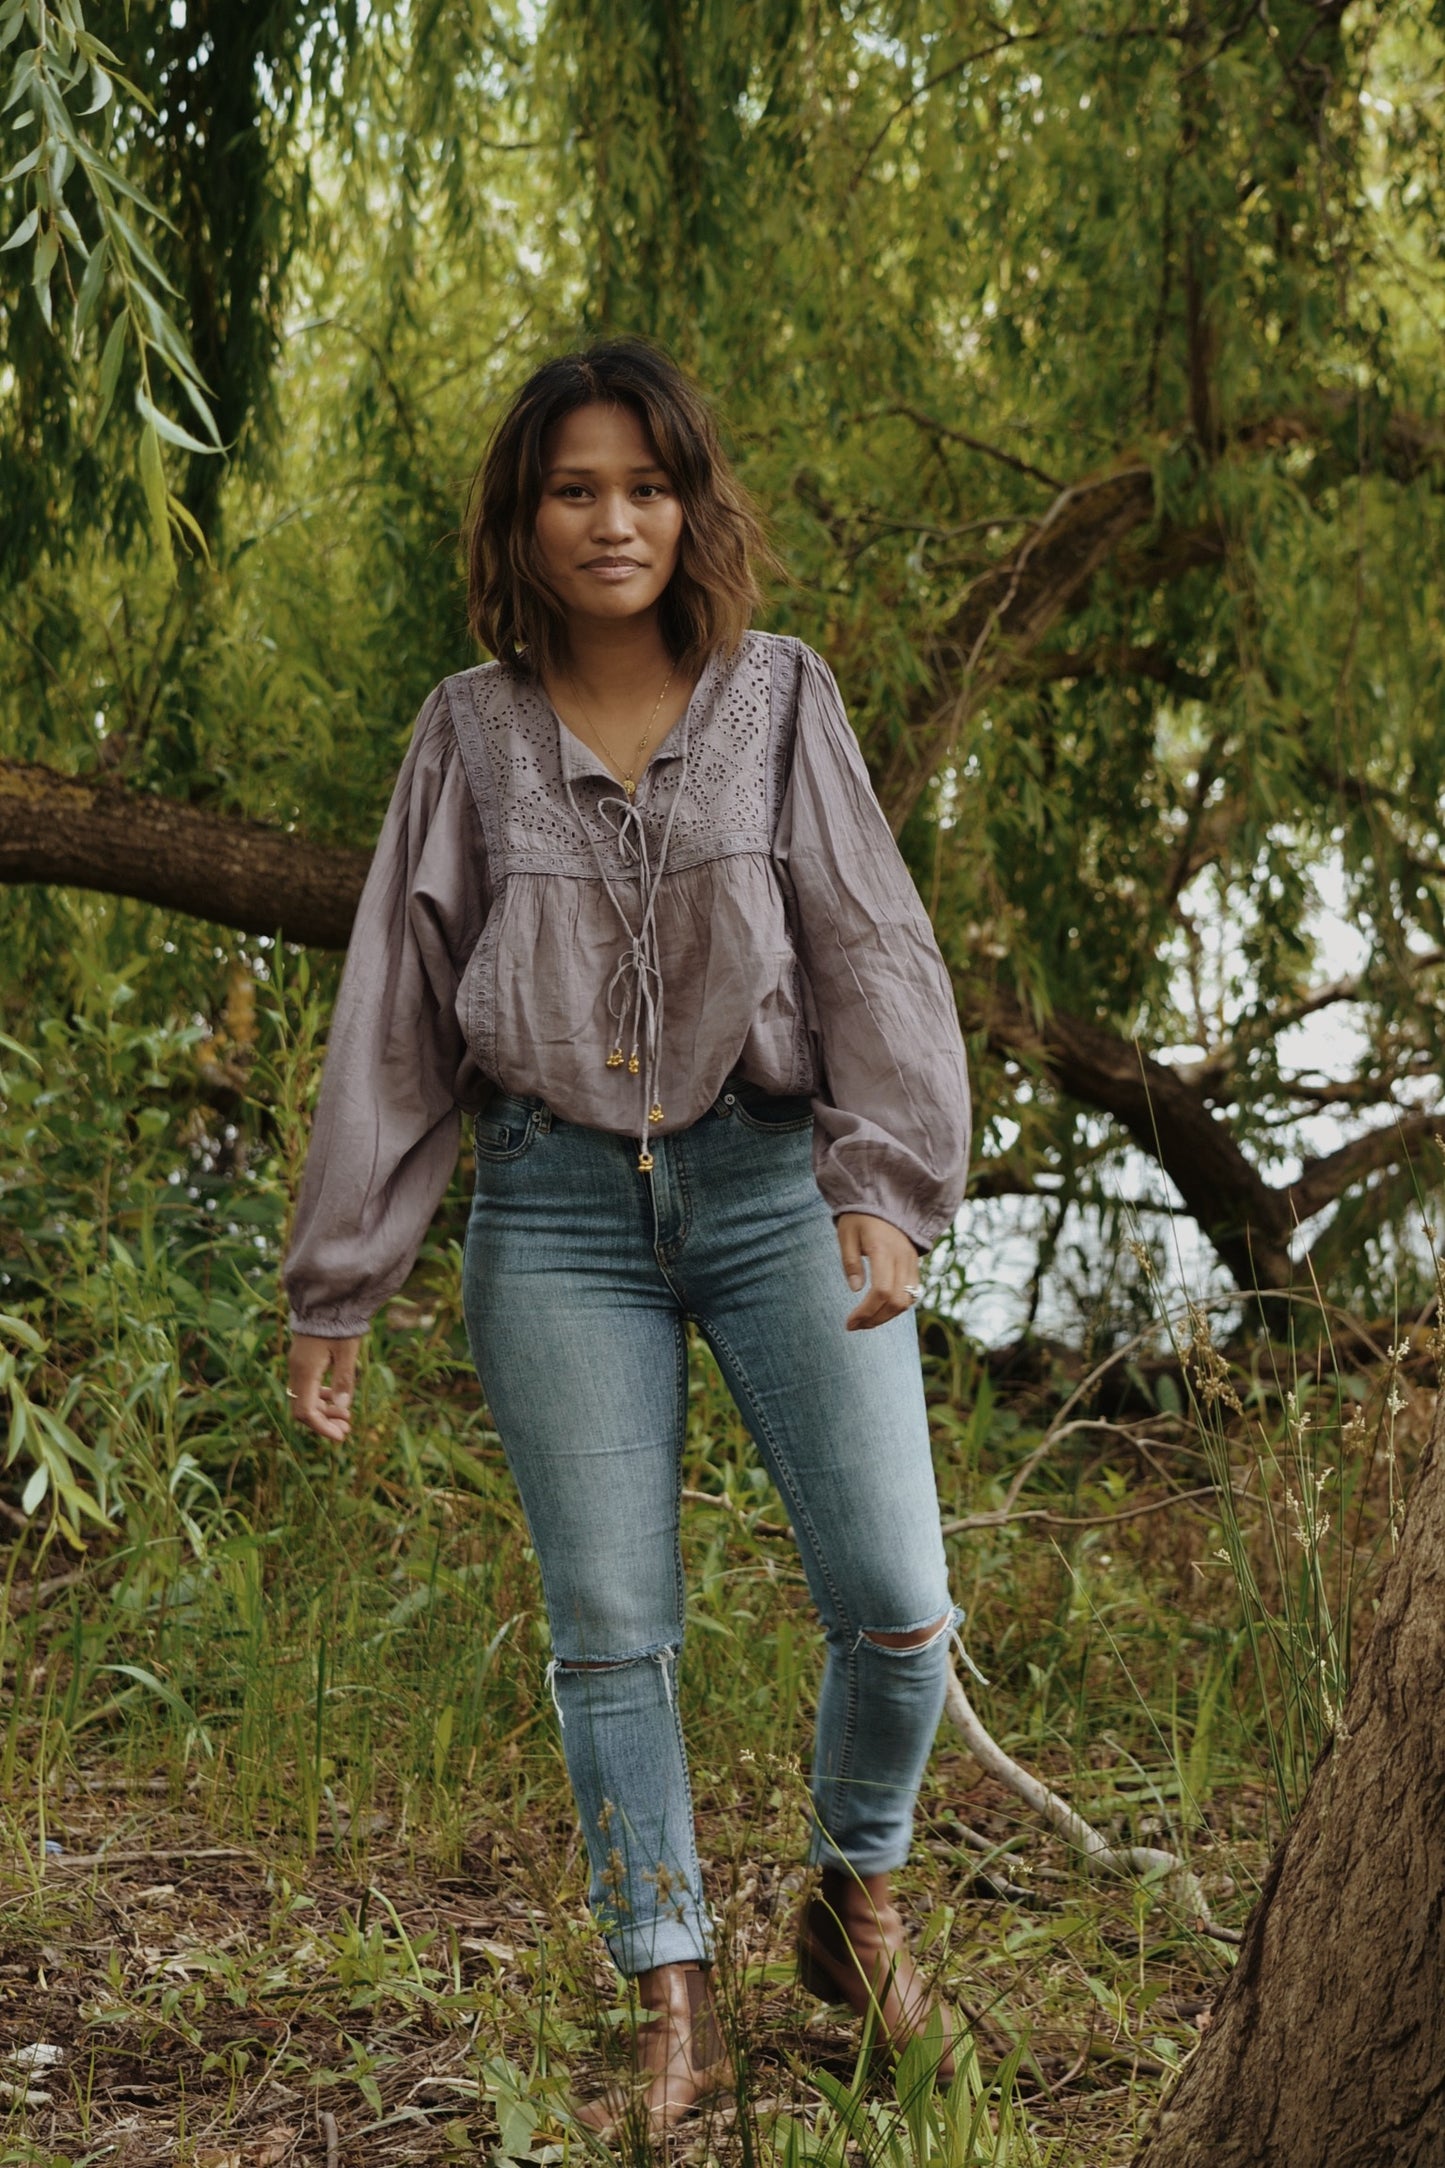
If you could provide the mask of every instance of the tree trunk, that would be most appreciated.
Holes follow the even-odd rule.
[[[128,789],[114,780],[66,777],[38,764],[0,760],[0,882],[41,882],[95,889],[133,897],[253,934],[270,934],[316,948],[345,948],[371,852],[313,843],[278,828]]]
[[[1302,1809],[1272,1862],[1234,1971],[1209,2030],[1137,2157],[1134,2168],[1439,2168],[1445,2155],[1445,1536],[1445,1398],[1442,1393],[1397,1554],[1383,1581],[1375,1623],[1347,1703],[1343,1729],[1316,1766]]]

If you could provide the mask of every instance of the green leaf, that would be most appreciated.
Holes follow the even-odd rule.
[[[37,145],[31,152],[0,179],[0,187],[7,186],[34,168],[38,163],[42,154],[43,145]]]
[[[159,437],[153,423],[148,421],[142,433],[139,457],[140,473],[150,519],[154,546],[172,580],[175,576],[175,561],[171,543],[167,485]]]
[[[127,1676],[155,1695],[168,1707],[188,1724],[197,1725],[199,1720],[189,1703],[168,1684],[151,1671],[141,1666],[127,1662],[118,1662],[100,1666],[101,1670]]]
[[[34,1469],[21,1494],[20,1509],[27,1517],[33,1516],[42,1502],[49,1486],[49,1470],[43,1462]]]
[[[108,239],[103,236],[90,255],[77,300],[75,314],[75,334],[78,339],[87,329],[95,311],[103,285],[109,261],[110,247]]]
[[[7,241],[0,245],[0,253],[17,248],[25,244],[36,231],[39,223],[39,207],[32,207],[11,235]]]
[[[24,53],[17,63],[9,94],[0,112],[8,112],[29,90],[34,77],[36,56],[34,52]]]
[[[205,444],[167,417],[146,395],[143,388],[138,385],[136,393],[136,405],[143,417],[165,440],[193,453],[208,454],[218,448]]]
[[[102,355],[100,374],[100,405],[95,429],[97,436],[108,415],[116,387],[125,345],[129,319],[123,311],[115,319],[107,336]]]
[[[53,324],[53,305],[50,290],[50,278],[60,251],[60,238],[54,227],[49,227],[41,236],[36,248],[32,277],[32,283],[47,326]]]
[[[91,104],[84,109],[84,115],[88,116],[102,110],[110,101],[114,93],[114,85],[111,78],[97,65],[92,65],[93,96]]]

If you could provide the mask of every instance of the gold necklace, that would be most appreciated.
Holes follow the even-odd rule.
[[[636,771],[649,741],[664,699],[675,674],[676,664],[669,670],[642,736],[634,753],[630,767],[620,780],[629,802],[634,798],[637,785]],[[607,767],[611,768],[611,758],[600,736],[581,709],[578,702],[578,716],[601,754]]]

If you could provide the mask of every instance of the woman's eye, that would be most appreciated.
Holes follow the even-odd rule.
[[[660,497],[666,493],[663,485],[639,485],[637,494],[647,499]]]

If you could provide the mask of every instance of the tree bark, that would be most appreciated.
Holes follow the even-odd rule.
[[[1037,1063],[1068,1096],[1109,1113],[1170,1177],[1185,1205],[1242,1289],[1287,1289],[1292,1277],[1289,1243],[1293,1223],[1286,1192],[1270,1188],[1246,1155],[1226,1123],[1212,1113],[1201,1092],[1129,1039],[1064,1010],[1054,1010],[1035,1023],[1017,1003],[995,991],[973,1012],[997,1052]]]
[[[1377,1614],[1336,1741],[1320,1757],[1299,1815],[1273,1860],[1215,2019],[1135,2160],[1135,2168],[1437,2168],[1445,2158],[1445,1638],[1445,1399],[1442,1394],[1396,1556],[1383,1581]]]
[[[344,949],[369,862],[369,851],[317,844],[279,829],[128,789],[114,780],[66,777],[38,764],[0,760],[0,882],[41,882],[82,887],[137,898],[252,934],[271,934],[312,947]]]

